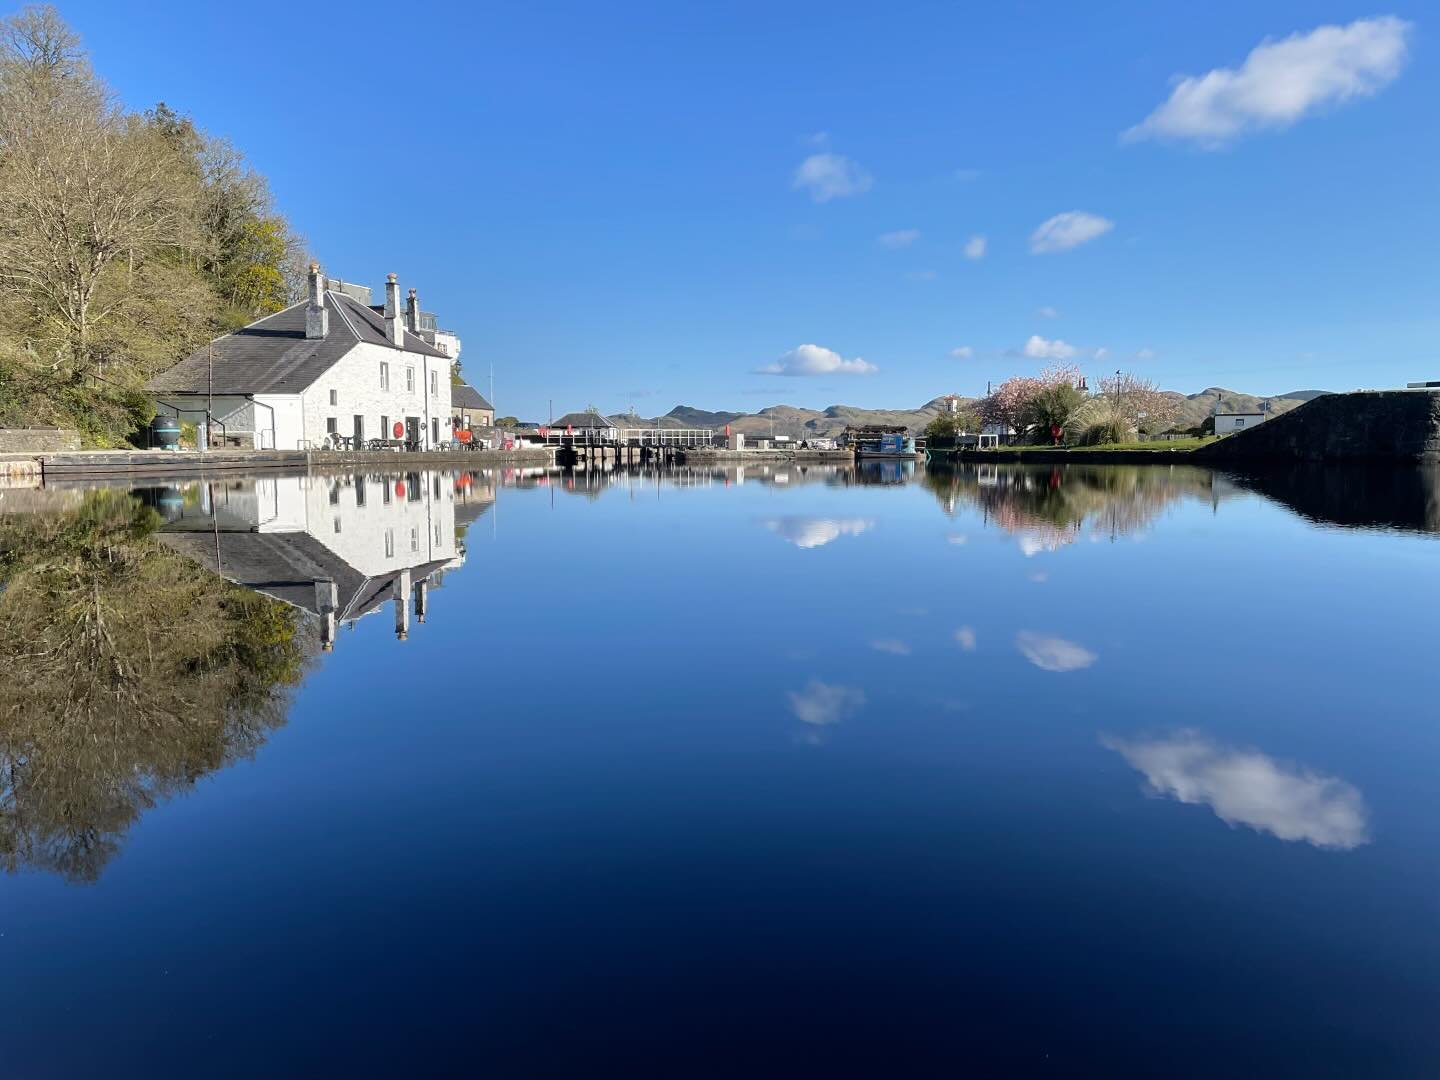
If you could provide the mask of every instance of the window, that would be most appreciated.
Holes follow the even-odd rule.
[[[1243,418],[1235,418],[1233,422],[1233,427],[1238,429],[1243,428],[1245,422]]]
[[[388,362],[381,361],[379,366],[380,368],[380,388],[385,391],[388,391],[390,387],[389,376],[389,366]]]
[[[432,418],[432,431],[431,438],[432,446],[436,445],[440,442],[439,429],[439,422],[438,418]]]
[[[338,406],[338,390],[333,388],[329,390],[329,404],[332,406]]]
[[[437,372],[433,371],[430,374],[430,392],[432,396],[438,395],[438,376]]]
[[[327,417],[326,424],[326,429],[327,433],[332,435],[338,433],[338,423],[336,417]]]
[[[380,417],[380,438],[389,439],[391,435],[389,420],[388,416],[382,414]]]
[[[413,367],[407,367],[407,392],[413,393],[415,389],[415,372]]]
[[[393,558],[395,553],[394,534],[393,529],[387,529],[384,536],[385,556],[388,558]]]

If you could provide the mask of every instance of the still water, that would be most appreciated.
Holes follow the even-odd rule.
[[[795,467],[596,474],[531,471],[260,477],[166,487],[0,491],[0,1076],[10,1077],[496,1076],[950,1076],[993,1074],[1412,1076],[1440,1074],[1440,672],[1440,482],[1434,472],[1298,472],[1247,478],[1169,467],[965,468],[945,472],[891,463],[858,471]]]

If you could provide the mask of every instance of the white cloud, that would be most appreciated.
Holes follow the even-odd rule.
[[[1030,237],[1030,251],[1035,254],[1044,254],[1061,252],[1075,248],[1106,233],[1114,227],[1114,223],[1106,218],[1086,212],[1077,210],[1060,213],[1043,222]]]
[[[898,639],[888,638],[874,640],[870,642],[871,648],[880,652],[898,656],[907,656],[911,654],[911,646],[907,643]]]
[[[1032,335],[1025,343],[1022,350],[1024,356],[1033,359],[1064,360],[1072,358],[1076,353],[1076,348],[1060,339],[1046,339],[1038,335]]]
[[[1097,347],[1093,353],[1093,359],[1097,361],[1101,361],[1107,358],[1110,354],[1110,350],[1105,347]]]
[[[792,183],[794,189],[806,189],[815,203],[824,203],[834,198],[857,195],[869,190],[873,183],[873,178],[854,161],[841,155],[826,152],[812,155],[806,158],[796,170]]]
[[[960,168],[955,170],[954,175],[955,179],[963,182],[967,182],[975,180],[981,175],[980,170],[973,168]]]
[[[971,346],[963,345],[951,350],[950,354],[954,359],[963,360],[971,359],[974,355],[974,350]]]
[[[794,516],[780,516],[762,521],[766,527],[794,545],[803,549],[811,549],[825,545],[843,536],[857,536],[874,526],[874,520],[858,518],[840,519]]]
[[[1028,661],[1043,670],[1054,672],[1069,672],[1087,668],[1096,662],[1099,656],[1079,644],[1057,637],[1043,635],[1028,631],[1021,631],[1016,638],[1017,648]]]
[[[959,647],[965,651],[972,652],[977,648],[977,636],[975,630],[968,625],[958,628],[954,633],[954,639]]]
[[[1125,142],[1152,138],[1189,140],[1212,150],[1248,132],[1289,127],[1313,110],[1376,94],[1399,75],[1407,59],[1407,38],[1413,25],[1393,15],[1359,19],[1345,26],[1327,25],[1277,41],[1265,41],[1251,51],[1239,68],[1215,68],[1204,75],[1176,78],[1170,97],[1139,124],[1121,134]]]
[[[1060,312],[1052,306],[1045,305],[1039,308],[1037,313],[1041,318],[1054,319],[1060,317]]]
[[[963,252],[966,258],[973,260],[981,259],[986,255],[988,244],[987,238],[983,235],[977,234],[970,237],[964,246]]]
[[[803,690],[787,693],[791,710],[802,723],[820,726],[832,725],[863,707],[866,702],[866,695],[861,689],[811,680]]]
[[[832,350],[813,344],[803,344],[787,353],[777,361],[757,369],[757,373],[787,376],[817,376],[837,374],[871,374],[879,369],[861,358],[846,360]]]
[[[829,132],[824,131],[819,131],[802,137],[802,143],[815,147],[822,147],[828,145],[830,138]]]
[[[920,229],[903,229],[884,233],[878,237],[878,243],[886,248],[897,249],[907,247],[916,242],[921,237]]]
[[[1157,354],[1154,350],[1147,347],[1148,348],[1141,348],[1135,355],[1136,361],[1147,361],[1155,359]]]
[[[1102,736],[1101,744],[1115,751],[1145,776],[1151,792],[1191,805],[1205,805],[1230,826],[1243,825],[1288,841],[1303,841],[1322,848],[1349,850],[1368,842],[1368,811],[1360,790],[1343,780],[1280,761],[1257,751],[1219,746],[1196,731],[1180,731],[1170,736],[1129,740]]]
[[[935,280],[939,274],[932,270],[916,270],[905,273],[906,280],[917,281],[928,281]]]

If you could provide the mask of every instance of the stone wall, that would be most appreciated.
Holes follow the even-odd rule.
[[[1416,391],[1367,391],[1322,396],[1256,427],[1230,435],[1193,453],[1195,463],[1240,464],[1271,461],[1440,462],[1440,392]]]
[[[80,436],[76,430],[55,428],[6,429],[0,428],[0,454],[16,453],[54,452],[80,449]]]

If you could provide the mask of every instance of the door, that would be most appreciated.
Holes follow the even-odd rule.
[[[356,413],[353,417],[353,426],[354,448],[359,449],[363,448],[365,438],[364,429],[364,416]]]
[[[406,418],[406,438],[413,446],[418,447],[421,439],[421,421],[419,417],[410,416]]]

